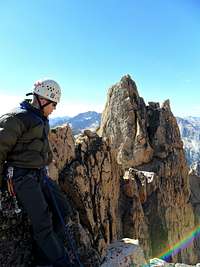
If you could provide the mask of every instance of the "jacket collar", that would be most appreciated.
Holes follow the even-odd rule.
[[[35,107],[29,102],[32,100],[24,100],[24,101],[20,103],[21,110],[22,109],[24,109],[28,111],[32,112],[37,116],[41,117],[44,121],[47,120],[48,122],[48,118],[44,116],[41,110],[36,108],[37,107]]]

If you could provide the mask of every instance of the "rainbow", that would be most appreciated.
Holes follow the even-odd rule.
[[[200,236],[200,224],[191,231],[187,234],[185,238],[175,244],[171,249],[161,253],[161,254],[156,257],[157,258],[165,261],[169,261],[171,257],[176,255],[177,254],[182,250],[185,249],[191,245],[192,245],[193,241]],[[144,267],[151,266],[149,265],[145,265]]]

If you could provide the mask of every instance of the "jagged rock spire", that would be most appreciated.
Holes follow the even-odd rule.
[[[151,102],[146,106],[143,99],[139,95],[135,82],[134,82],[129,75],[123,77],[120,82],[114,85],[109,89],[107,102],[103,111],[101,123],[98,133],[102,136],[110,139],[111,147],[116,150],[118,163],[122,165],[124,169],[132,167],[141,171],[154,172],[156,178],[150,182],[145,182],[143,186],[139,176],[131,173],[129,176],[129,182],[124,176],[122,184],[123,188],[122,201],[122,219],[123,231],[125,234],[130,233],[140,239],[146,252],[152,250],[152,254],[156,255],[170,247],[179,240],[183,240],[185,233],[191,232],[195,224],[194,214],[189,199],[190,195],[188,174],[188,170],[183,149],[183,144],[176,119],[171,111],[169,99],[162,104]],[[180,251],[178,256],[173,255],[173,260],[183,257],[186,262],[196,262],[196,257],[194,245],[189,249]],[[141,233],[145,233],[144,235],[152,241],[150,246]],[[130,201],[132,192],[134,191],[134,201]],[[128,191],[128,196],[124,193]]]
[[[125,75],[127,76],[122,77],[119,83],[117,83],[110,88],[108,94],[107,102],[104,110],[102,114],[102,118],[100,128],[98,132],[101,136],[109,138],[113,148],[117,149],[118,153],[118,163],[123,165],[125,167],[141,165],[142,163],[150,161],[152,157],[152,149],[149,143],[148,137],[146,129],[147,117],[146,109],[144,101],[139,95],[135,82],[131,79],[130,75]]]

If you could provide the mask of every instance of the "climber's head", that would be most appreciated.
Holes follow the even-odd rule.
[[[59,103],[61,95],[61,89],[58,83],[53,80],[42,80],[44,81],[39,81],[35,82],[33,92],[34,97],[33,99],[33,103],[37,105],[42,111],[44,115],[44,116],[48,117],[53,111],[56,107],[57,103]]]

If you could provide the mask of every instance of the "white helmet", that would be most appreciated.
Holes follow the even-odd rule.
[[[47,99],[54,102],[59,103],[61,95],[61,89],[58,83],[53,80],[45,80],[41,81],[37,81],[34,85],[34,89],[33,93],[45,98],[46,99]]]

